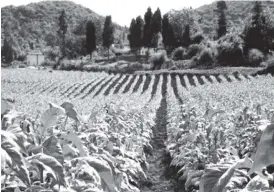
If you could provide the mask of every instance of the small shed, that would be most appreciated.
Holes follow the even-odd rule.
[[[27,64],[33,66],[37,66],[41,65],[42,62],[44,62],[45,58],[43,54],[38,50],[32,50],[34,51],[30,51],[27,56]]]

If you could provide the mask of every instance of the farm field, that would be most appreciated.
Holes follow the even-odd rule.
[[[72,103],[78,118],[69,118],[65,120],[68,113],[58,115],[54,125],[56,129],[47,134],[43,141],[50,144],[49,138],[56,139],[55,145],[59,142],[61,146],[58,156],[50,155],[59,161],[60,155],[64,166],[49,166],[52,170],[56,183],[68,187],[60,191],[87,191],[91,189],[95,191],[152,191],[156,192],[165,191],[197,191],[199,185],[208,179],[204,174],[214,166],[219,172],[215,178],[215,184],[224,172],[232,166],[241,161],[239,156],[246,151],[257,157],[258,138],[263,133],[257,128],[265,122],[270,124],[274,116],[274,79],[272,75],[260,76],[254,76],[243,74],[183,74],[179,73],[143,74],[110,74],[103,72],[92,73],[84,72],[50,71],[23,69],[2,69],[1,88],[2,99],[6,99],[13,110],[27,114],[35,133],[39,135],[39,126],[49,130],[53,126],[37,125],[43,118],[43,113],[49,109],[49,102],[61,107],[64,102]],[[253,187],[252,182],[264,182],[255,177],[257,181],[249,178],[245,169],[231,175],[225,187],[228,191],[248,191],[247,187]],[[20,184],[23,189],[32,189],[36,180],[32,177],[22,179],[22,175],[17,176],[22,182],[17,181],[9,173],[6,179],[11,187]],[[35,164],[31,159],[42,154],[32,151],[32,155],[24,158],[29,162]],[[272,191],[271,186],[261,185],[260,191]],[[258,162],[254,161],[252,165],[252,170],[259,170]],[[53,170],[57,167],[63,171],[63,175]],[[37,172],[26,165],[28,172]],[[51,185],[42,185],[43,188],[55,188]],[[78,143],[71,137],[81,139]],[[93,171],[85,172],[91,166]],[[71,142],[77,146],[71,147]],[[72,137],[65,136],[73,133]],[[65,140],[60,139],[60,134]]]
[[[110,101],[117,104],[131,102],[129,101],[135,102],[136,97],[143,97],[137,100],[146,103],[156,95],[157,87],[161,88],[163,77],[163,75],[159,74],[152,75],[146,74],[137,74],[133,75],[123,74],[110,74],[102,72],[95,73],[81,72],[61,72],[55,71],[52,73],[46,71],[17,69],[16,70],[2,69],[2,98],[16,99],[17,106],[15,104],[17,110],[29,113],[35,112],[32,105],[36,105],[35,110],[39,110],[47,106],[48,101],[58,103],[69,99],[76,107],[80,113],[86,113],[93,108],[103,106]],[[199,74],[194,75],[190,74],[185,75],[173,73],[167,77],[171,78],[171,90],[175,93],[176,98],[180,100],[180,96],[178,90],[189,90],[202,85],[244,81],[255,77],[249,75],[233,74],[211,74],[207,75]],[[80,107],[85,103],[85,107]],[[20,94],[20,98],[18,98],[18,94]],[[119,96],[123,94],[123,98]],[[138,106],[143,106],[139,104]]]

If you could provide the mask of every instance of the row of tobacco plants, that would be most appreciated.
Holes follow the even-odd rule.
[[[260,192],[265,191],[273,191],[274,139],[274,122],[273,97],[274,91],[266,90],[266,86],[273,87],[273,76],[256,78],[249,82],[244,82],[231,84],[227,83],[220,85],[206,85],[188,90],[183,90],[182,99],[185,104],[179,105],[174,102],[175,96],[170,93],[169,98],[168,115],[169,123],[167,126],[168,134],[168,138],[166,142],[167,148],[172,160],[170,164],[170,167],[178,183],[178,188],[188,191],[211,192],[226,192],[239,191],[243,192],[254,191]]]
[[[32,192],[47,191],[70,191],[89,192],[106,191],[110,192],[127,191],[139,192],[140,182],[147,179],[144,171],[147,167],[146,156],[143,150],[145,147],[152,150],[149,142],[151,138],[152,134],[151,128],[154,124],[153,116],[154,112],[149,109],[134,111],[126,111],[116,106],[107,105],[95,114],[83,115],[79,115],[71,102],[65,102],[61,105],[49,103],[49,107],[45,112],[34,117],[29,116],[13,110],[7,101],[2,100],[2,108],[1,113],[2,119],[1,142],[1,190],[6,191],[12,190],[17,191],[28,191]]]

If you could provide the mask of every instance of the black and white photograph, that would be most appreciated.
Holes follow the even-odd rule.
[[[1,7],[1,192],[274,192],[274,0],[264,1],[176,0],[1,0]]]

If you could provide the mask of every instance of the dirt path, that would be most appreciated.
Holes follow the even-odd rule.
[[[148,180],[144,186],[141,189],[142,192],[173,192],[175,187],[173,182],[166,178],[164,174],[165,174],[166,166],[164,162],[166,154],[165,153],[165,146],[164,142],[167,137],[167,132],[166,128],[167,124],[167,101],[166,97],[167,87],[167,75],[163,75],[162,94],[162,98],[160,103],[160,107],[158,109],[156,113],[156,124],[153,131],[154,136],[151,142],[153,149],[152,155],[147,158],[147,163],[148,161],[149,167],[146,172]]]

